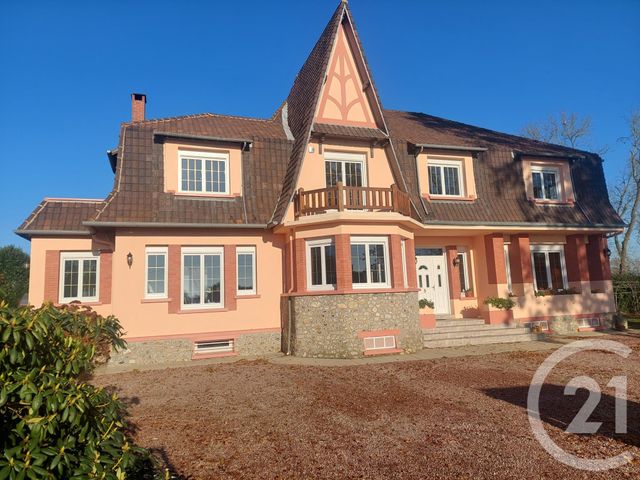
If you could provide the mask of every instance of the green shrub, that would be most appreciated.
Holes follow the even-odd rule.
[[[510,298],[494,297],[489,297],[484,300],[484,304],[492,306],[496,308],[504,310],[508,310],[512,309],[515,305],[515,301]]]
[[[12,308],[0,302],[0,451],[5,452],[0,458],[0,479],[81,478],[122,479],[126,477],[127,469],[135,465],[142,450],[131,445],[126,437],[122,406],[116,397],[102,388],[92,386],[84,380],[95,364],[106,359],[110,347],[123,347],[122,328],[115,317],[102,317],[89,310],[76,307],[56,308],[49,304],[37,309],[30,307]]]
[[[426,308],[427,307],[432,309],[434,308],[434,304],[433,301],[425,299],[420,299],[419,302],[419,308],[422,309]]]

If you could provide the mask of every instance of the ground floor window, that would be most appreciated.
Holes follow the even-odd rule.
[[[91,302],[98,302],[99,280],[99,256],[95,255],[91,252],[65,252],[61,253],[60,290],[59,295],[61,303],[67,303],[72,301]]]
[[[146,267],[145,298],[165,298],[167,295],[167,247],[146,247]]]
[[[468,253],[464,250],[459,250],[457,256],[458,262],[458,266],[460,281],[460,287],[461,293],[466,293],[471,291],[471,287],[470,278],[469,268]]]
[[[223,307],[224,280],[223,275],[223,247],[184,247],[182,251],[182,305],[186,308],[208,308]]]
[[[389,280],[387,272],[389,271],[388,258],[388,242],[386,238],[380,237],[351,237],[352,285],[356,288],[389,287]]]
[[[336,276],[336,264],[335,245],[332,239],[322,239],[318,240],[311,240],[307,242],[307,249],[306,253],[307,259],[307,282],[308,288],[314,290],[331,289],[335,287],[337,281]]]
[[[237,264],[237,295],[256,295],[256,258],[255,247],[251,246],[244,246],[236,248]]]
[[[567,288],[567,277],[563,246],[557,245],[551,245],[549,246],[535,246],[531,247],[532,263],[534,274],[535,289],[539,291],[544,290],[562,290]]]

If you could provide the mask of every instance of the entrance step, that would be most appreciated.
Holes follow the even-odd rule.
[[[468,318],[456,319],[450,318],[452,319],[436,319],[436,328],[441,327],[466,326],[471,326],[484,325],[485,323],[483,319]]]
[[[540,340],[545,336],[532,333],[525,327],[485,324],[482,319],[438,319],[434,329],[423,329],[423,339],[425,348],[441,348],[472,345],[480,345],[502,343],[514,343]]]

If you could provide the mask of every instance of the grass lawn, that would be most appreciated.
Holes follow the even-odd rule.
[[[96,376],[93,383],[110,386],[127,404],[137,444],[151,449],[179,478],[198,479],[230,478],[291,479],[394,478],[423,479],[439,478],[580,479],[640,478],[640,335],[614,335],[603,337],[627,343],[634,351],[628,359],[600,351],[576,354],[555,368],[543,388],[540,412],[550,436],[563,448],[576,455],[602,458],[631,450],[636,460],[612,472],[585,472],[562,465],[545,452],[532,435],[526,413],[527,392],[532,375],[548,353],[515,352],[482,356],[337,367],[285,365],[260,360],[192,366],[158,371],[134,372]],[[564,396],[564,386],[576,375],[590,375],[602,385],[602,400],[589,420],[604,422],[597,435],[574,435],[563,432],[588,397],[583,389],[575,396]],[[605,386],[614,375],[628,376],[628,434],[615,434],[613,390]]]

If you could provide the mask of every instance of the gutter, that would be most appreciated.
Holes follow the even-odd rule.
[[[21,229],[17,229],[13,232],[22,238],[29,239],[33,236],[89,236],[92,234],[86,230],[35,230]]]
[[[416,147],[422,150],[425,148],[449,150],[473,151],[478,152],[484,152],[488,150],[488,148],[481,147],[465,146],[448,145],[430,144],[412,144]]]
[[[253,140],[244,138],[231,138],[189,134],[168,132],[156,131],[153,134],[154,137],[164,137],[168,138],[189,139],[211,141],[223,142],[232,143],[239,143],[243,144],[243,149],[249,150],[253,144]]]
[[[88,227],[119,227],[142,228],[224,228],[247,229],[268,229],[268,224],[246,224],[248,223],[236,224],[208,223],[174,223],[142,222],[114,222],[86,221],[81,223]]]
[[[503,222],[481,223],[474,221],[459,221],[455,222],[441,221],[426,221],[424,225],[443,226],[472,226],[480,228],[487,227],[519,227],[523,228],[532,227],[574,228],[589,229],[621,229],[625,227],[625,225],[590,224],[572,224],[550,223],[517,222]]]
[[[520,157],[524,156],[539,157],[560,158],[571,159],[585,159],[587,156],[583,154],[565,154],[545,153],[533,152],[521,151],[513,150],[514,157]]]

